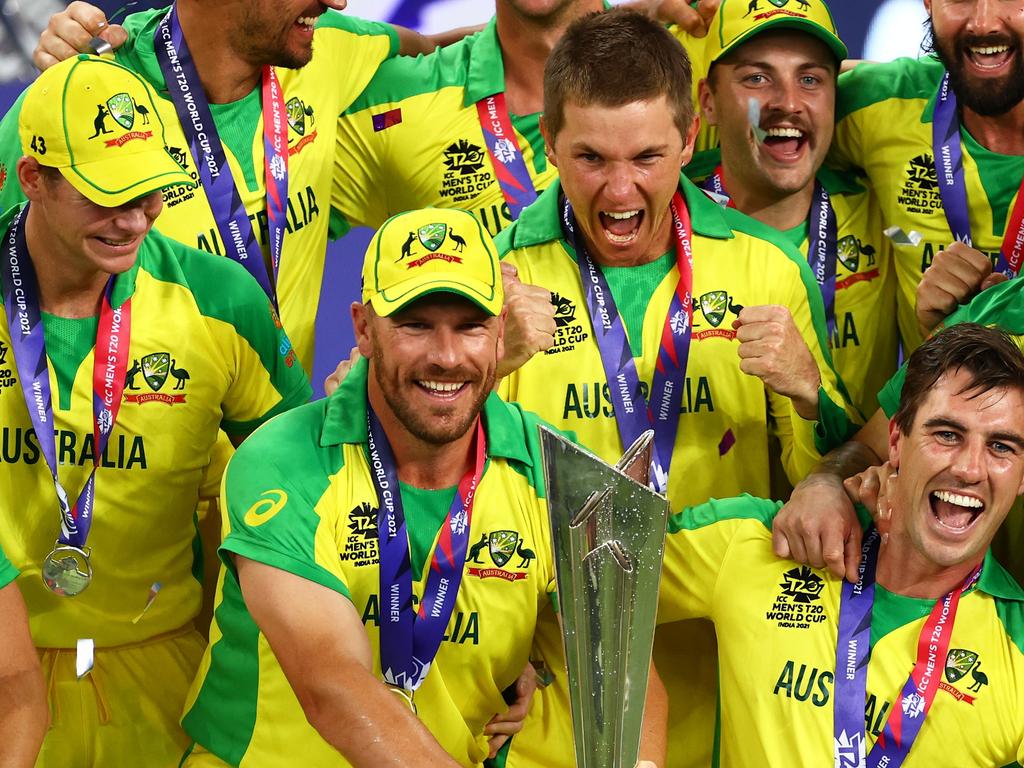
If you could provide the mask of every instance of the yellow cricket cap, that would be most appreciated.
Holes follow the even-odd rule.
[[[42,165],[55,168],[85,197],[102,207],[115,207],[162,188],[179,185],[196,186],[194,181],[170,155],[165,145],[165,132],[149,86],[137,74],[110,60],[88,55],[79,55],[47,69],[26,91],[19,116],[19,133],[24,154],[34,158]]]
[[[454,293],[473,302],[491,315],[499,315],[504,299],[498,254],[492,239],[475,217],[463,210],[428,208],[399,214],[388,219],[375,234],[368,247],[364,261],[362,296],[364,302],[370,303],[377,315],[388,316],[424,295],[440,292]]]
[[[711,65],[756,35],[771,29],[787,28],[801,31],[816,37],[826,44],[840,62],[848,57],[847,48],[839,37],[831,12],[823,0],[721,0],[720,6],[714,18],[706,39],[706,61]]]

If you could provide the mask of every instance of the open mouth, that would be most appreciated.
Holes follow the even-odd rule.
[[[123,253],[129,252],[137,246],[140,239],[139,237],[121,238],[107,238],[98,236],[93,238],[100,243],[105,249],[111,249]]]
[[[643,209],[626,211],[600,211],[599,217],[602,228],[608,240],[614,245],[627,245],[636,240],[645,214]]]
[[[311,35],[315,26],[318,16],[301,16],[295,22],[295,26],[299,27],[303,31]]]
[[[976,497],[945,490],[932,491],[929,497],[929,501],[932,513],[940,526],[954,533],[962,533],[971,528],[980,517],[985,507],[984,503]]]
[[[454,399],[468,386],[468,382],[449,382],[430,380],[416,380],[416,385],[433,397],[444,399]]]
[[[806,132],[799,128],[778,126],[766,129],[762,144],[769,155],[779,161],[791,161],[801,156],[804,148],[808,143],[809,138]]]
[[[975,45],[967,46],[965,50],[966,57],[976,69],[984,71],[993,71],[1001,69],[1011,61],[1015,53],[1015,48],[1007,44],[999,44],[997,45]]]

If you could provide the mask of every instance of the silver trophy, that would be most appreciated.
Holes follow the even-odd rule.
[[[638,759],[649,670],[656,622],[657,602],[668,515],[668,501],[647,486],[653,446],[653,430],[641,435],[614,468],[553,432],[540,427],[546,489],[553,538],[563,638],[567,663],[577,768],[633,768]]]

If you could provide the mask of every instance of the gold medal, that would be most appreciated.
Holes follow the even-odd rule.
[[[74,598],[89,586],[93,573],[88,550],[62,544],[58,542],[44,560],[41,575],[46,586],[56,595]]]

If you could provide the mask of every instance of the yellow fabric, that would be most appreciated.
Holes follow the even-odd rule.
[[[798,329],[818,363],[827,390],[836,393],[836,382],[814,328],[821,319],[820,299],[801,258],[785,246],[762,238],[770,232],[737,213],[724,211],[684,182],[696,232],[693,239],[695,312],[689,362],[669,480],[669,498],[673,507],[759,487],[766,496],[770,488],[768,437],[773,430],[780,438],[787,473],[794,482],[808,472],[819,457],[811,444],[811,424],[796,416],[788,399],[768,393],[759,379],[740,373],[732,322],[742,305],[780,304],[791,309]],[[542,242],[534,211],[530,209],[499,241],[505,260],[517,266],[520,280],[557,291],[558,325],[554,346],[504,379],[499,391],[561,429],[574,431],[582,444],[606,461],[616,462],[623,451],[598,347],[595,341],[577,264],[561,237]],[[714,654],[697,656],[714,646],[710,625],[693,623],[658,628],[656,662],[679,714],[670,743],[669,766],[708,766],[715,716]],[[571,754],[571,745],[553,749],[557,733],[568,733],[556,720],[569,717],[566,685],[563,674],[541,694],[545,699],[545,724],[532,713],[523,732],[514,739],[507,764],[512,768],[555,765],[552,754]],[[640,381],[650,383],[671,298],[679,278],[674,266],[651,297],[644,323],[643,356],[634,358]],[[553,670],[565,669],[555,628],[542,623],[538,628],[538,649]],[[721,290],[720,313],[702,309],[701,297]],[[715,237],[699,233],[716,219],[726,229]],[[667,559],[665,572],[680,567]],[[559,191],[553,187],[545,195],[546,202]]]
[[[186,173],[166,152],[164,127],[159,120],[151,120],[148,115],[155,112],[152,90],[142,78],[113,62],[96,57],[78,56],[64,61],[46,70],[27,91],[19,118],[19,129],[22,151],[45,166],[59,168],[71,184],[93,202],[106,207],[114,207],[172,184],[195,186]],[[84,117],[96,115],[91,123]]]
[[[42,674],[47,683],[51,722],[35,768],[109,768],[135,765],[150,768],[176,768],[188,741],[178,722],[185,698],[205,646],[203,639],[193,629],[184,629],[142,644],[96,650],[93,670],[79,681],[76,676],[76,654],[74,649],[40,649]]]
[[[553,558],[545,504],[534,484],[541,466],[536,444],[536,420],[492,396],[485,408],[489,461],[476,493],[465,569],[447,632],[424,684],[414,695],[420,717],[438,741],[462,766],[479,766],[488,753],[483,727],[495,713],[506,710],[501,691],[516,680],[528,659],[537,614],[554,590]],[[227,471],[223,498],[227,530],[221,552],[241,555],[296,574],[347,595],[361,616],[374,654],[374,674],[381,679],[378,620],[382,610],[378,570],[377,497],[366,458],[365,395],[366,366],[361,365],[331,398],[294,410],[260,430],[238,450]],[[193,739],[231,764],[242,768],[292,764],[340,767],[349,765],[309,724],[271,649],[247,612],[233,567],[222,570],[210,647],[189,698],[183,723]],[[429,560],[413,585],[415,600],[422,596]],[[416,509],[405,506],[407,525],[418,525]],[[336,426],[340,420],[347,424],[343,435]]]
[[[278,409],[306,401],[309,387],[297,364],[289,368],[280,347],[283,337],[272,322],[270,304],[257,285],[238,265],[191,250],[153,233],[143,242],[137,268],[117,279],[115,296],[134,279],[127,385],[114,430],[97,473],[95,511],[87,545],[92,549],[93,581],[86,591],[72,599],[52,595],[39,576],[42,564],[57,538],[60,524],[52,479],[39,447],[16,371],[0,384],[0,414],[3,424],[0,496],[35,502],[0,505],[0,534],[6,554],[21,573],[18,582],[28,608],[33,639],[38,646],[73,648],[79,638],[92,638],[100,648],[137,642],[191,622],[200,608],[201,586],[193,574],[194,515],[201,486],[221,424],[242,435]],[[75,377],[70,410],[53,408],[59,478],[70,496],[76,499],[93,467],[93,354],[86,354]],[[225,307],[205,314],[196,306],[201,287],[188,282],[216,281]],[[144,609],[152,584],[163,584],[152,606],[136,624],[131,621]],[[11,341],[6,316],[0,324],[0,341],[8,351]],[[57,392],[54,365],[50,365],[51,391]]]
[[[661,594],[661,610],[666,618],[705,616],[713,619],[719,639],[721,698],[721,765],[742,768],[771,765],[824,766],[833,765],[833,721],[838,613],[842,582],[827,571],[811,569],[773,556],[769,521],[779,505],[762,499],[740,498],[713,502],[673,517],[666,549],[682,566],[676,571],[666,571]],[[908,768],[931,766],[1005,766],[1024,757],[1024,662],[1020,619],[1024,594],[992,558],[987,558],[979,587],[961,598],[947,657],[937,659],[938,690],[932,707],[904,765]],[[868,748],[874,744],[913,667],[921,629],[935,601],[899,597],[876,587],[865,713]]]

